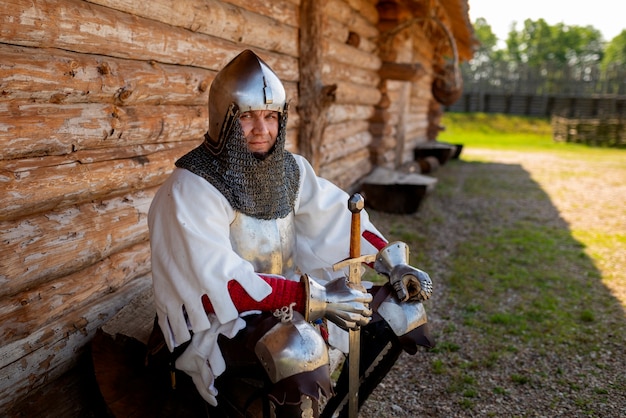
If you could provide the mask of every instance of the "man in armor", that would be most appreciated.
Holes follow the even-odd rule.
[[[306,159],[285,150],[288,104],[283,84],[267,64],[254,53],[246,49],[217,73],[209,91],[209,129],[202,144],[178,160],[175,170],[158,191],[149,210],[149,222],[154,293],[159,328],[169,351],[174,353],[173,366],[189,375],[201,397],[218,412],[230,416],[256,410],[259,416],[328,416],[345,408],[347,373],[343,373],[334,387],[330,379],[328,345],[348,353],[346,330],[362,330],[362,403],[398,357],[402,348],[413,354],[417,344],[429,346],[430,342],[424,332],[426,320],[421,301],[429,298],[433,287],[427,273],[408,265],[408,250],[402,242],[388,243],[362,211],[361,244],[362,254],[378,254],[374,269],[388,277],[389,284],[373,287],[367,292],[350,287],[343,271],[334,272],[331,266],[349,256],[351,212],[345,207],[349,195],[328,181],[317,176]],[[368,374],[379,364],[385,369],[368,381]],[[391,351],[391,360],[382,360]]]

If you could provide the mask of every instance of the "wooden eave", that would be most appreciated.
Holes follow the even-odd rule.
[[[451,29],[455,39],[460,61],[467,61],[472,58],[477,45],[477,41],[474,34],[474,30],[469,17],[469,0],[440,0],[441,5],[446,11],[450,19],[452,25]]]

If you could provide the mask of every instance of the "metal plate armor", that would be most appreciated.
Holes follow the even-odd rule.
[[[299,280],[299,276],[296,271],[294,252],[296,240],[293,211],[283,218],[266,220],[251,217],[239,212],[230,226],[230,238],[233,250],[243,258],[252,263],[256,271],[271,274],[281,275],[289,279]]]

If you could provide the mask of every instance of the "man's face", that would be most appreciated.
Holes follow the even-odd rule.
[[[262,158],[266,156],[275,144],[279,127],[279,113],[275,111],[265,110],[253,111],[243,112],[239,118],[245,138],[246,138],[248,149],[257,157]]]

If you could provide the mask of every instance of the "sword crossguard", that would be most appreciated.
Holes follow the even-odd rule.
[[[359,266],[363,263],[368,263],[372,262],[376,260],[376,254],[366,255],[360,256],[356,258],[351,258],[343,260],[333,265],[333,271],[337,271],[346,267]]]
[[[372,254],[370,255],[365,255],[355,258],[350,258],[337,263],[333,265],[333,270],[337,271],[347,267],[349,268],[348,282],[351,287],[365,292],[366,290],[361,283],[361,263],[370,263],[376,260],[376,254]]]

